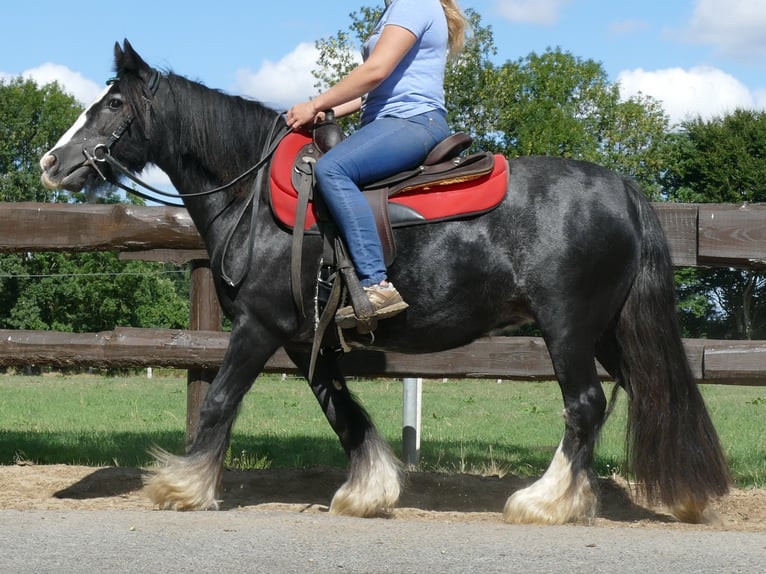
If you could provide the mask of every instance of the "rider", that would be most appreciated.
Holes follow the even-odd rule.
[[[287,123],[293,130],[324,118],[322,110],[333,109],[338,118],[362,109],[361,128],[327,152],[316,164],[315,173],[318,188],[347,245],[357,274],[378,319],[388,318],[406,309],[408,305],[387,277],[383,254],[372,211],[359,189],[366,184],[418,166],[436,144],[449,135],[444,98],[444,75],[448,55],[457,55],[463,47],[468,23],[455,0],[386,0],[386,8],[362,50],[363,62],[335,85],[310,101],[296,105],[287,112]],[[336,321],[346,327],[356,321],[351,305],[340,309],[336,315]]]

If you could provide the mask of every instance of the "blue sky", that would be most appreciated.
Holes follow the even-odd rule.
[[[111,73],[113,43],[126,37],[150,64],[169,69],[213,87],[248,96],[285,108],[314,94],[311,72],[315,59],[314,42],[347,27],[350,13],[362,6],[383,5],[382,0],[317,0],[247,1],[220,0],[209,3],[133,0],[129,2],[73,4],[59,1],[11,1],[4,6],[0,35],[0,79],[24,75],[43,83],[55,79],[85,104],[95,96]],[[478,11],[484,24],[492,25],[500,63],[557,46],[581,58],[600,61],[612,81],[619,81],[625,97],[640,91],[662,100],[673,122],[698,114],[708,118],[738,107],[766,110],[766,0],[644,0],[640,2],[619,2],[615,0],[461,0],[460,6]]]

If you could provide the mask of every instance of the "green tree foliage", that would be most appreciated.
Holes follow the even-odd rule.
[[[652,196],[659,188],[656,175],[663,170],[663,150],[667,140],[668,118],[658,102],[645,96],[621,100],[618,84],[610,83],[601,64],[592,60],[583,60],[559,49],[552,49],[498,65],[493,62],[497,54],[491,26],[484,26],[478,13],[470,9],[465,12],[471,23],[471,36],[463,53],[449,63],[445,80],[448,120],[454,130],[469,133],[474,139],[474,148],[496,151],[509,157],[534,154],[553,155],[593,161],[636,178]],[[317,43],[320,55],[316,87],[321,90],[333,85],[355,65],[358,46],[363,42],[380,13],[378,9],[365,8],[352,14],[349,29]],[[354,129],[347,121],[343,127]]]
[[[669,160],[663,176],[663,195],[672,201],[702,203],[766,202],[766,113],[747,110],[737,110],[729,114],[709,120],[699,118],[683,122],[679,131],[672,135],[672,142],[668,150]],[[691,269],[677,273],[678,290],[684,328],[689,336],[705,336],[714,338],[757,339],[766,338],[766,275],[758,271],[730,269]]]
[[[117,253],[28,253],[24,254],[0,254],[0,328],[45,329],[84,332],[105,330],[119,326],[180,328],[188,325],[188,277],[179,280],[177,268],[152,263],[120,261]],[[81,202],[86,200],[85,194],[71,194],[47,190],[40,183],[39,158],[50,148],[82,112],[79,104],[54,83],[39,87],[34,82],[18,78],[5,83],[0,80],[0,201]],[[113,187],[96,200],[110,204],[122,200]]]
[[[43,153],[52,147],[58,139],[75,120],[81,111],[79,104],[71,96],[64,94],[55,82],[40,88],[32,81],[17,78],[5,83],[0,79],[0,201],[29,201],[48,202],[55,201],[58,194],[40,185],[38,162]]]
[[[740,109],[727,115],[707,121],[699,118],[682,122],[680,131],[672,135],[671,157],[664,175],[663,182],[668,199],[681,202],[716,203],[766,202],[766,113]]]
[[[379,8],[363,7],[357,12],[352,12],[349,16],[351,23],[347,30],[339,30],[334,37],[320,39],[316,44],[319,51],[317,66],[311,73],[316,80],[314,86],[320,93],[336,83],[358,65],[360,58],[360,46],[371,33],[375,24],[383,11]],[[355,114],[338,120],[343,129],[349,133],[353,131],[359,114]]]
[[[752,270],[691,268],[677,271],[676,276],[682,322],[686,336],[722,339],[766,339],[766,275]]]
[[[472,10],[466,12],[471,28],[471,33],[463,51],[458,57],[449,61],[445,76],[445,91],[448,120],[453,130],[468,133],[474,140],[474,149],[496,150],[496,142],[495,133],[498,110],[495,101],[499,92],[497,68],[492,62],[497,53],[491,26],[483,26],[479,14]]]
[[[539,54],[532,53],[513,62],[507,62],[499,68],[498,95],[492,100],[500,106],[496,124],[502,150],[507,156],[540,154],[566,157],[595,162],[637,179],[651,195],[658,187],[656,176],[662,166],[668,123],[668,118],[658,102],[644,96],[621,100],[618,84],[610,83],[601,64],[593,60],[585,60],[556,48]]]
[[[9,310],[7,315],[0,316],[0,327],[5,328],[54,330],[73,332],[91,332],[111,329],[117,326],[168,328],[181,328],[188,324],[188,303],[176,295],[171,275],[179,270],[134,261],[123,262],[113,253],[85,253],[81,254],[41,253],[26,258],[13,274],[3,277],[0,295],[0,306]]]

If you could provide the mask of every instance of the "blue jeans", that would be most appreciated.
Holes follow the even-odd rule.
[[[402,171],[413,169],[420,165],[431,150],[450,133],[443,112],[433,111],[405,119],[386,117],[379,118],[363,126],[320,158],[315,167],[315,173],[319,191],[347,246],[361,285],[366,286],[377,284],[387,278],[380,239],[378,235],[372,210],[360,191],[361,187]]]

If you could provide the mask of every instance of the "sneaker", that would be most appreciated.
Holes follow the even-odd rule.
[[[374,310],[373,319],[386,319],[392,317],[408,308],[408,304],[403,299],[391,282],[386,285],[374,285],[363,288]],[[351,305],[348,305],[338,310],[335,317],[338,325],[342,328],[350,328],[355,326],[358,320]]]

